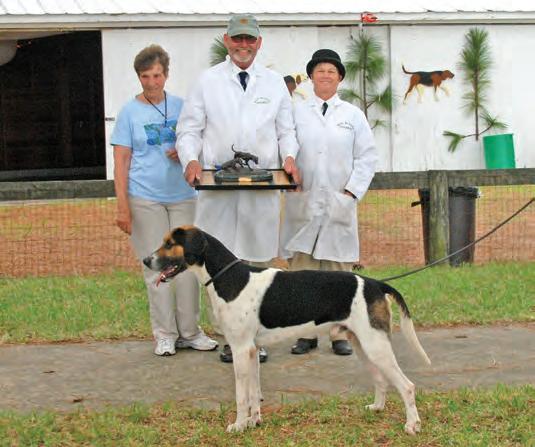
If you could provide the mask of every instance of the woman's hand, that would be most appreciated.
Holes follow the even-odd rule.
[[[125,234],[131,235],[132,229],[132,222],[130,210],[128,206],[124,206],[118,205],[116,220],[116,224]]]
[[[171,149],[166,150],[166,156],[171,160],[178,163],[179,161],[179,157],[176,149],[175,148],[171,148]]]
[[[128,180],[132,154],[132,149],[124,146],[116,145],[114,148],[114,182],[117,201],[117,206],[116,225],[124,232],[130,236],[132,229],[132,222],[128,199]]]

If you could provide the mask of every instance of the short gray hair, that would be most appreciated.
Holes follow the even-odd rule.
[[[168,53],[159,45],[154,44],[145,48],[138,53],[135,58],[134,63],[134,68],[137,74],[140,75],[140,73],[147,70],[151,68],[154,64],[159,63],[162,65],[164,73],[167,77],[169,68],[169,63],[170,59]]]

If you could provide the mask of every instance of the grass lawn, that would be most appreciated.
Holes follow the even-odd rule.
[[[535,263],[491,263],[483,265],[465,265],[455,268],[446,265],[434,267],[406,277],[395,280],[390,283],[402,293],[409,306],[416,324],[422,326],[445,326],[461,324],[485,324],[535,321]],[[366,269],[362,271],[363,275],[380,279],[406,272],[408,268],[395,268],[393,269]]]
[[[0,411],[0,447],[45,446],[114,446],[326,446],[497,446],[535,446],[533,423],[535,419],[535,386],[499,386],[489,389],[466,389],[444,392],[418,392],[417,400],[424,431],[415,438],[403,433],[404,409],[396,393],[390,392],[386,410],[378,414],[365,411],[363,406],[373,400],[372,395],[353,395],[263,408],[264,425],[241,434],[225,434],[225,428],[235,415],[234,404],[226,405],[215,411],[192,409],[173,401],[152,405],[139,404],[96,411],[84,410],[70,413],[52,412],[23,413]],[[17,343],[151,337],[147,301],[143,282],[139,274],[117,272],[113,274],[88,277],[58,277],[0,280],[0,344]],[[460,268],[438,267],[392,282],[403,294],[418,325],[433,326],[535,321],[535,263],[495,263],[478,266],[468,265]],[[401,268],[367,269],[360,273],[379,279],[406,271]],[[202,325],[210,331],[203,303]]]
[[[535,446],[533,423],[535,419],[535,388],[529,385],[516,387],[499,385],[491,389],[474,390],[464,389],[447,392],[427,392],[416,395],[422,424],[422,432],[414,438],[403,433],[404,417],[403,404],[395,396],[388,402],[384,412],[374,413],[364,410],[363,406],[373,400],[372,396],[360,396],[332,397],[317,401],[285,405],[279,408],[265,408],[263,426],[238,434],[228,434],[223,430],[235,414],[227,407],[217,411],[186,409],[170,402],[151,406],[138,404],[122,408],[112,408],[98,412],[86,410],[67,414],[45,412],[23,415],[0,411],[0,446],[97,446],[101,447],[134,446],[208,446],[212,447],[237,446],[308,446],[312,447],[379,446],[441,446],[480,447]]]
[[[0,280],[0,344],[7,343],[116,339],[121,338],[143,338],[151,336],[147,300],[144,285],[140,274],[117,272],[113,274],[84,277],[53,277]],[[467,324],[491,324],[497,322],[522,322],[535,321],[535,263],[492,263],[483,265],[467,265],[459,268],[437,267],[391,282],[403,294],[412,312],[415,323],[421,326]],[[362,274],[379,279],[406,271],[405,267],[384,269],[365,269]],[[202,302],[201,324],[209,332],[211,328]]]

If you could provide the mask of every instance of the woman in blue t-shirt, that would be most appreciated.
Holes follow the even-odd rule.
[[[143,90],[126,104],[119,113],[110,143],[114,146],[114,178],[117,201],[117,226],[130,236],[133,247],[140,261],[160,245],[165,234],[175,227],[193,223],[195,208],[196,192],[185,182],[175,146],[177,120],[183,105],[182,99],[167,93],[164,89],[168,76],[169,56],[163,48],[157,45],[152,45],[139,52],[134,61],[134,67]],[[156,342],[155,355],[175,355],[175,347],[202,350],[215,350],[218,343],[206,336],[198,326],[199,308],[199,287],[195,276],[190,272],[185,272],[169,282],[155,285],[159,274],[143,266],[143,273],[148,293],[152,330]]]

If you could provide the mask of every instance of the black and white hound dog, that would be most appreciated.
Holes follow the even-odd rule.
[[[217,239],[193,226],[178,227],[164,238],[163,245],[144,260],[146,266],[161,273],[158,281],[165,281],[190,268],[206,286],[215,316],[233,352],[237,409],[237,420],[227,427],[227,431],[239,431],[261,423],[260,403],[261,399],[257,346],[263,346],[282,339],[326,332],[335,325],[347,333],[357,353],[367,364],[375,382],[375,402],[366,408],[379,411],[384,408],[387,388],[389,383],[395,386],[401,395],[406,409],[405,431],[413,435],[420,430],[420,420],[415,403],[415,386],[403,373],[397,363],[390,341],[391,325],[390,299],[394,300],[401,309],[401,330],[405,337],[426,363],[431,364],[417,338],[407,305],[399,292],[384,283],[347,272],[305,271],[288,272],[272,268],[264,269],[250,266],[241,262]]]

